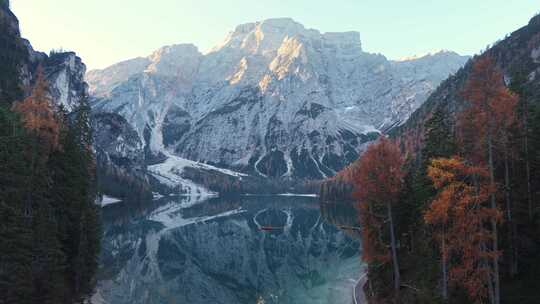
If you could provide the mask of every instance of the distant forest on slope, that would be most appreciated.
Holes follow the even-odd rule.
[[[460,72],[446,80],[405,125],[390,131],[390,139],[383,138],[369,148],[361,158],[321,186],[322,201],[347,200],[357,206],[362,224],[363,258],[368,264],[368,283],[364,288],[372,303],[539,303],[540,273],[540,160],[540,81],[537,72],[540,65],[540,16],[536,16],[524,27],[473,59]]]

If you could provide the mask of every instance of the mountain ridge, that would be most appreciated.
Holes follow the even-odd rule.
[[[321,179],[331,176],[352,161],[380,131],[405,121],[410,113],[420,105],[442,80],[459,68],[468,58],[452,52],[442,52],[410,61],[390,61],[382,55],[363,52],[359,32],[323,33],[305,27],[291,19],[273,19],[264,21],[239,25],[222,43],[206,54],[201,53],[194,45],[185,44],[162,47],[149,56],[124,61],[102,70],[90,71],[87,75],[94,112],[115,113],[123,116],[139,135],[149,160],[170,155],[229,169],[260,177],[296,179]]]

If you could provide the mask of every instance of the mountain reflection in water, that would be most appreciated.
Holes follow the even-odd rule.
[[[131,303],[212,303],[235,304],[264,302],[268,304],[277,303],[317,303],[348,304],[352,302],[352,289],[363,268],[359,256],[359,241],[357,233],[338,230],[334,224],[350,225],[355,219],[346,219],[353,214],[348,210],[343,211],[338,207],[325,207],[321,213],[318,198],[302,197],[263,197],[252,196],[237,198],[214,198],[201,202],[194,202],[182,197],[170,197],[142,204],[121,203],[103,208],[104,234],[98,290],[93,299],[94,303],[126,304]],[[279,229],[262,229],[265,227],[274,227]]]

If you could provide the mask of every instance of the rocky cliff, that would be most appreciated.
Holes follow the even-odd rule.
[[[29,95],[38,73],[38,66],[42,70],[48,84],[48,92],[57,110],[61,107],[69,113],[77,111],[88,99],[88,86],[85,81],[86,67],[82,60],[74,52],[52,51],[49,55],[34,50],[29,42],[21,37],[18,19],[10,10],[8,2],[2,2],[0,6],[0,68],[0,103],[9,107],[13,102],[21,100]],[[145,170],[143,147],[137,134],[124,118],[117,114],[111,114],[93,115],[92,122],[95,138],[95,146],[100,177],[98,181],[115,181],[120,184],[130,181],[130,185],[144,188],[149,185],[144,173],[138,173]],[[103,187],[109,193],[112,187]]]
[[[124,117],[137,133],[148,155],[159,158],[170,155],[239,171],[252,175],[273,178],[318,179],[330,176],[357,158],[358,154],[380,131],[402,123],[419,107],[442,80],[462,66],[467,58],[451,52],[442,52],[413,60],[389,61],[383,56],[362,51],[359,33],[322,33],[305,27],[290,19],[271,19],[265,21],[241,25],[231,32],[222,43],[203,55],[192,45],[179,45],[164,47],[148,57],[129,60],[102,70],[88,72],[87,77],[93,99],[93,108],[95,112],[116,113]]]
[[[29,41],[22,38],[19,29],[19,21],[9,8],[9,4],[6,0],[0,7],[0,63],[2,67],[0,74],[0,101],[8,103],[23,99],[30,91],[35,80],[38,66],[42,67],[44,75],[49,85],[49,91],[51,98],[57,106],[62,105],[69,113],[79,106],[82,100],[88,96],[88,86],[84,79],[86,71],[86,67],[80,58],[73,52],[53,52],[49,55],[34,50]]]

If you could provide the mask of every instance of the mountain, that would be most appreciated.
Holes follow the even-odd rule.
[[[148,57],[125,61],[102,70],[89,71],[87,75],[94,112],[119,114],[137,134],[144,151],[144,162],[151,164],[169,158],[187,159],[260,177],[303,179],[321,179],[332,175],[357,158],[367,143],[377,137],[380,131],[402,124],[426,99],[439,83],[461,67],[468,58],[452,52],[445,51],[412,60],[391,61],[379,54],[370,54],[362,50],[360,36],[358,32],[324,33],[307,28],[290,19],[270,19],[265,21],[240,25],[220,44],[204,55],[195,46],[187,44],[163,47]]]
[[[494,59],[495,63],[502,71],[507,85],[517,81],[522,88],[522,98],[526,98],[530,104],[537,104],[540,100],[540,16],[536,16],[529,21],[528,25],[519,29],[504,39],[497,42],[491,47],[487,49],[483,55],[490,56]],[[425,125],[435,112],[440,111],[449,125],[455,126],[457,115],[464,107],[465,103],[462,93],[477,57],[474,57],[456,73],[442,82],[439,86],[419,108],[411,114],[409,119],[405,123],[386,130],[389,135],[402,141],[409,152],[419,154],[424,144]],[[328,179],[323,185],[321,194],[328,200],[334,200],[338,198],[342,200],[348,200],[352,191],[351,182],[355,164],[353,164],[348,168],[338,173],[335,178]]]
[[[540,98],[540,16],[536,15],[527,25],[517,30],[504,39],[497,42],[491,47],[485,51],[483,55],[492,57],[496,64],[502,71],[507,85],[520,85],[522,97],[534,104],[539,102]],[[407,138],[411,149],[418,150],[421,146],[425,123],[435,111],[442,111],[451,124],[455,124],[456,114],[464,107],[464,100],[461,93],[474,65],[476,56],[457,73],[445,80],[418,110],[414,112],[406,123],[393,129],[389,133],[396,137]]]
[[[88,96],[88,86],[84,80],[86,67],[80,58],[73,52],[53,52],[49,55],[34,50],[29,41],[21,37],[18,19],[10,10],[8,2],[2,2],[0,9],[0,34],[3,42],[0,46],[0,66],[2,66],[2,73],[0,73],[0,102],[10,103],[16,100],[21,100],[30,94],[30,89],[36,78],[37,67],[41,65],[45,77],[48,83],[50,96],[57,106],[62,105],[69,113],[79,106],[82,100]]]
[[[81,107],[88,98],[88,85],[85,80],[86,66],[75,52],[53,51],[48,54],[34,50],[30,42],[21,37],[18,19],[9,8],[9,3],[0,1],[0,40],[6,43],[0,43],[0,85],[0,104],[8,107],[15,101],[21,101],[31,93],[31,89],[37,78],[38,68],[40,66],[47,83],[48,93],[55,109],[63,108],[72,118],[75,111]],[[130,193],[139,196],[147,197],[149,184],[144,174],[139,172],[145,168],[142,159],[142,144],[136,133],[123,117],[115,113],[93,114],[92,121],[99,179],[101,190],[122,197],[126,197],[125,193],[118,193],[112,184],[129,184],[145,190],[146,194],[142,195],[130,188]],[[119,141],[116,146],[114,140]],[[122,166],[128,166],[129,170]]]

